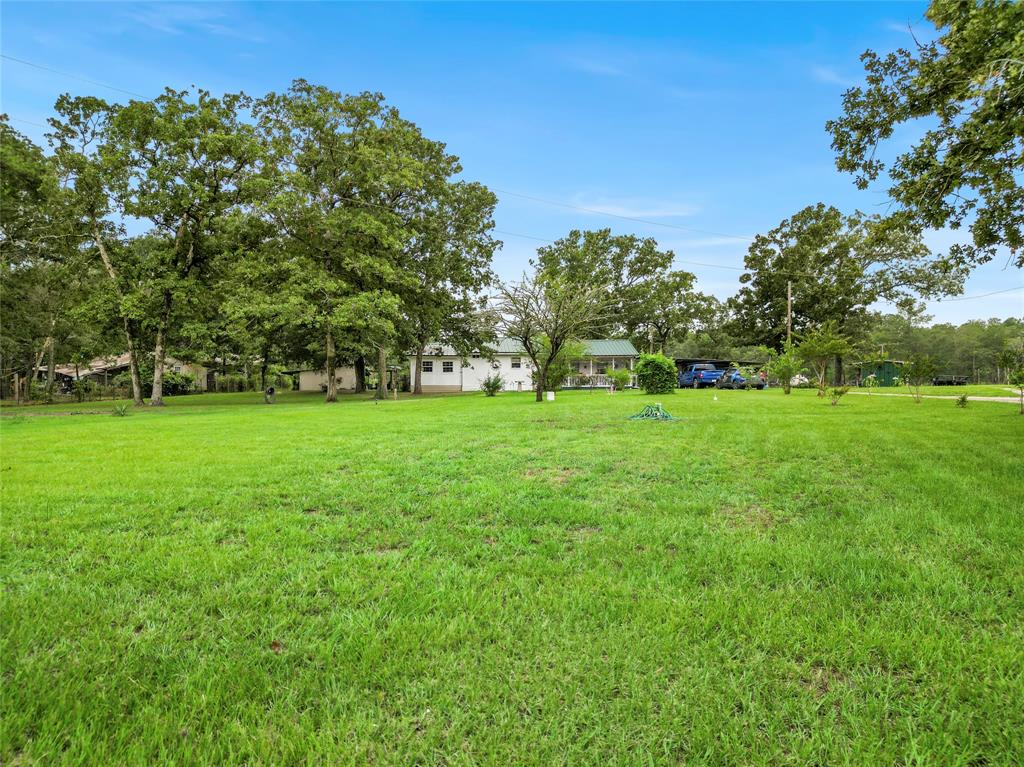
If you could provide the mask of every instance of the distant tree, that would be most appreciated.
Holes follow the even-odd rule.
[[[419,133],[384,102],[381,94],[365,93],[350,97],[297,79],[286,92],[268,94],[253,109],[259,126],[271,146],[271,160],[267,173],[270,190],[260,209],[285,237],[287,278],[280,298],[290,304],[300,324],[319,335],[327,372],[326,402],[337,401],[336,369],[340,355],[358,360],[375,355],[378,367],[386,367],[388,346],[397,338],[402,293],[416,286],[412,273],[401,265],[410,236],[408,207],[425,176],[422,161],[403,149],[408,141],[415,141]],[[384,375],[379,376],[378,396],[383,397]]]
[[[857,186],[864,190],[886,170],[892,183],[888,195],[900,205],[892,220],[918,229],[969,226],[973,243],[953,246],[946,257],[947,267],[980,264],[992,259],[1001,244],[1009,248],[1017,266],[1024,266],[1024,109],[1024,57],[1020,33],[1024,26],[1024,4],[1013,0],[984,0],[980,2],[933,0],[925,14],[940,33],[935,40],[882,56],[869,49],[862,57],[866,72],[866,86],[849,89],[844,96],[843,116],[827,123],[840,170],[855,174]],[[921,123],[927,128],[911,148],[887,166],[877,151],[901,126]]]
[[[586,329],[585,333],[594,337],[630,335],[644,346],[652,330],[661,349],[674,334],[683,337],[690,324],[696,297],[692,290],[695,278],[688,272],[670,270],[675,254],[670,250],[661,250],[654,238],[643,238],[633,235],[613,235],[609,229],[592,231],[574,230],[553,244],[539,249],[536,264],[538,268],[568,283],[601,287],[601,305],[605,307],[592,327]]]
[[[733,314],[732,325],[747,341],[779,348],[786,336],[787,284],[792,284],[793,331],[797,334],[831,321],[839,332],[855,340],[866,333],[870,305],[882,299],[904,306],[913,305],[918,293],[927,295],[960,290],[963,275],[940,273],[930,267],[928,250],[915,232],[886,225],[876,217],[867,217],[858,213],[848,217],[835,208],[820,203],[803,209],[767,234],[756,236],[745,259],[746,272],[739,278],[743,286],[729,304]],[[843,381],[842,358],[836,358],[838,382]]]
[[[550,374],[566,356],[567,347],[601,320],[604,308],[605,288],[600,285],[587,286],[573,283],[560,276],[547,272],[539,271],[531,276],[525,276],[519,281],[500,286],[496,314],[497,326],[501,335],[519,342],[533,364],[536,401],[542,401],[544,392],[548,387]]]
[[[56,385],[55,364],[95,347],[103,328],[89,327],[85,311],[96,275],[89,271],[88,256],[81,248],[85,235],[61,186],[55,163],[27,138],[10,127],[0,115],[0,255],[3,289],[0,293],[0,356],[4,385],[17,373],[21,382],[35,381],[45,365],[47,372],[43,395],[52,399]]]
[[[60,118],[51,120],[57,156],[79,200],[81,218],[88,226],[109,278],[118,291],[133,370],[138,371],[138,306],[130,307],[132,282],[113,254],[118,225],[107,218],[144,220],[152,223],[153,246],[147,253],[159,261],[147,274],[158,296],[155,316],[146,317],[155,329],[155,356],[151,405],[162,405],[164,365],[175,302],[180,303],[202,278],[215,252],[210,242],[221,218],[233,208],[248,201],[251,173],[261,158],[263,145],[256,134],[256,127],[244,118],[251,101],[243,94],[227,94],[219,99],[198,88],[195,93],[168,89],[154,100],[112,106],[96,98],[62,96],[55,105]]]
[[[408,246],[410,268],[417,279],[403,295],[403,307],[410,323],[416,354],[413,394],[422,394],[422,357],[425,346],[433,341],[453,346],[460,354],[467,355],[492,340],[479,316],[486,303],[478,295],[494,279],[490,266],[494,251],[499,243],[490,236],[496,197],[483,185],[463,181],[453,182],[443,175],[437,174],[433,199],[427,202],[420,217],[413,222],[416,233]],[[444,170],[454,172],[461,167],[454,163]]]
[[[819,326],[804,335],[797,348],[798,354],[805,364],[811,368],[817,383],[818,396],[824,396],[827,385],[827,375],[830,364],[837,358],[841,358],[850,352],[851,346],[847,338],[838,331],[837,324],[833,320]]]
[[[672,342],[681,342],[698,323],[708,297],[694,290],[695,278],[693,274],[682,270],[675,270],[660,275],[651,281],[643,295],[639,299],[635,310],[625,330],[642,349],[645,340],[653,342],[657,350],[664,354]]]

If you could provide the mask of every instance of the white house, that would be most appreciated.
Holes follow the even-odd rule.
[[[423,392],[462,392],[481,391],[484,378],[495,373],[502,377],[505,391],[530,391],[532,387],[533,365],[517,340],[500,339],[488,355],[476,351],[464,360],[452,347],[436,344],[428,344],[423,355],[421,371]],[[606,385],[604,370],[609,367],[632,369],[638,353],[631,343],[625,340],[604,339],[583,341],[586,356],[571,363],[577,373],[566,380],[568,386],[587,386]],[[416,355],[409,355],[410,371],[415,371]]]

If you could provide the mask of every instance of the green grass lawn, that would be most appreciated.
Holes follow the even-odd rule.
[[[1007,384],[969,384],[961,386],[924,386],[921,390],[924,395],[938,395],[945,396],[966,394],[970,396],[989,396],[1014,397],[1020,392]],[[903,387],[877,387],[874,392],[904,393],[910,393],[910,389],[904,385]]]
[[[104,415],[49,416],[68,406],[3,412],[2,439],[2,763],[15,765],[382,764],[1020,765],[1024,759],[1024,424],[1013,404],[978,402],[961,411],[951,401],[848,396],[835,408],[806,391],[769,392],[682,391],[663,396],[572,392],[538,405],[527,395],[437,397],[376,404],[358,397],[325,407],[318,396],[286,395],[267,407],[256,394],[188,397],[123,418]],[[625,420],[656,398],[682,420],[662,423]],[[109,402],[82,407],[109,413]]]

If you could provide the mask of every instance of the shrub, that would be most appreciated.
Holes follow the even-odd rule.
[[[957,397],[956,402],[956,406],[959,408],[966,408],[968,404],[969,400],[967,394],[962,394]]]
[[[778,379],[781,384],[786,395],[790,394],[793,380],[805,370],[796,349],[791,342],[786,342],[781,352],[772,356],[767,365],[767,372],[769,376]]]
[[[487,397],[493,397],[504,388],[504,381],[501,375],[497,373],[492,373],[483,379],[481,383],[481,387]]]
[[[605,373],[612,381],[613,385],[616,390],[623,390],[629,385],[632,375],[630,371],[626,369],[614,369],[610,367],[606,369]]]
[[[878,378],[873,372],[863,379],[862,385],[868,389],[868,395],[870,395],[873,389],[878,386]]]
[[[849,387],[845,386],[840,387],[833,387],[829,390],[829,394],[831,405],[836,406],[841,398],[847,393],[849,392]]]
[[[128,403],[118,403],[113,406],[111,415],[119,417],[124,417],[130,414],[130,409],[131,405]]]
[[[677,369],[674,361],[661,354],[644,354],[640,356],[635,370],[639,385],[648,394],[672,393],[677,386]]]
[[[195,379],[192,375],[170,371],[165,371],[163,381],[163,395],[178,395],[191,393],[195,387]]]

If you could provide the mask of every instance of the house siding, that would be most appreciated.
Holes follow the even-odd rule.
[[[303,370],[298,373],[298,390],[304,392],[322,392],[327,384],[328,378],[326,370]],[[355,391],[357,378],[355,368],[351,366],[344,366],[335,368],[335,378],[338,391]]]
[[[432,363],[432,371],[420,371],[422,378],[422,389],[424,393],[481,391],[483,380],[490,375],[497,373],[503,377],[505,391],[530,390],[532,383],[530,363],[525,356],[498,354],[493,361],[480,357],[470,357],[464,364],[460,357],[448,355],[424,355],[423,361]],[[512,368],[513,357],[520,357],[520,368]],[[452,362],[452,372],[444,372],[444,362]],[[410,367],[415,369],[416,359],[413,355],[410,359]]]

